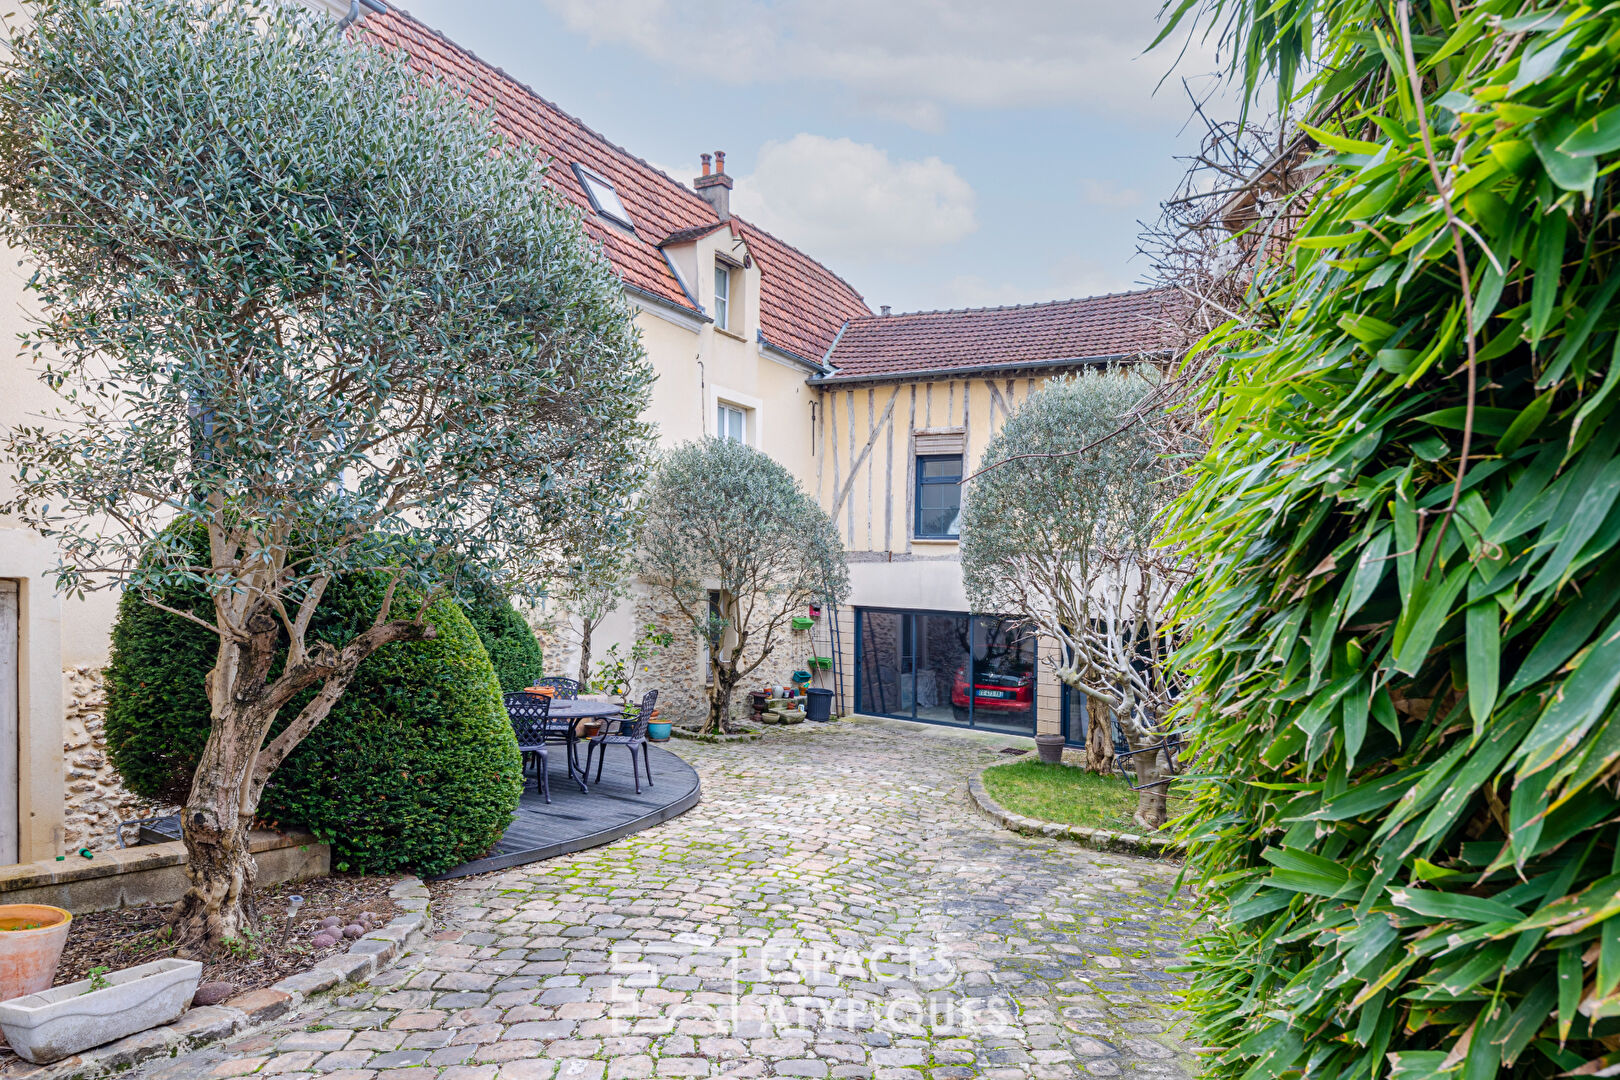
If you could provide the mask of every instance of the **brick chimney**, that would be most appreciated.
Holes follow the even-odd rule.
[[[725,172],[725,151],[715,151],[714,156],[714,169],[711,174],[711,157],[708,153],[701,154],[702,174],[693,181],[694,189],[714,208],[719,219],[723,221],[730,219],[729,198],[734,181]]]

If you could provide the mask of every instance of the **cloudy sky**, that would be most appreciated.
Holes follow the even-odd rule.
[[[1183,172],[1175,157],[1196,144],[1183,77],[1201,94],[1211,91],[1214,55],[1194,42],[1177,65],[1175,42],[1143,55],[1155,32],[1156,0],[402,0],[408,11],[511,74],[606,136],[685,182],[696,175],[701,151],[726,150],[735,210],[822,260],[860,289],[874,309],[888,303],[897,311],[1038,301],[1131,288],[1146,269],[1133,256],[1139,219],[1149,218]]]

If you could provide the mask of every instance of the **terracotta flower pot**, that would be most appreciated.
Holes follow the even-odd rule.
[[[1041,734],[1034,737],[1040,761],[1046,764],[1061,764],[1065,744],[1063,736],[1059,734]]]
[[[52,984],[71,924],[73,914],[63,909],[47,905],[14,904],[0,906],[0,1001],[45,991]]]

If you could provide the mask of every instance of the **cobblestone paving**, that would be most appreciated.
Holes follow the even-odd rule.
[[[1188,919],[1170,899],[1176,866],[1002,832],[969,809],[966,775],[994,758],[993,749],[949,734],[913,733],[857,722],[773,731],[760,743],[720,746],[675,744],[702,774],[703,802],[678,819],[608,846],[460,882],[429,946],[360,991],[316,1004],[275,1030],[136,1070],[150,1080],[253,1075],[351,1080],[628,1080],[727,1077],[862,1078],[866,1080],[1058,1080],[1085,1075],[1191,1076],[1193,1063],[1177,1039],[1179,976],[1170,973]]]

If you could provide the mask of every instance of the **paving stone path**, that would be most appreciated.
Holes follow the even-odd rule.
[[[758,744],[673,746],[701,772],[704,800],[681,818],[607,846],[458,883],[447,906],[435,904],[436,939],[362,990],[309,1007],[277,1029],[135,1070],[145,1080],[243,1076],[324,1077],[328,1080],[643,1080],[647,1078],[795,1077],[876,1080],[1062,1080],[1083,1075],[1191,1076],[1195,1065],[1178,1040],[1180,976],[1165,971],[1177,958],[1189,917],[1171,897],[1176,866],[1006,833],[978,816],[966,802],[965,777],[994,758],[995,749],[943,731],[916,733],[860,721],[772,731]]]

